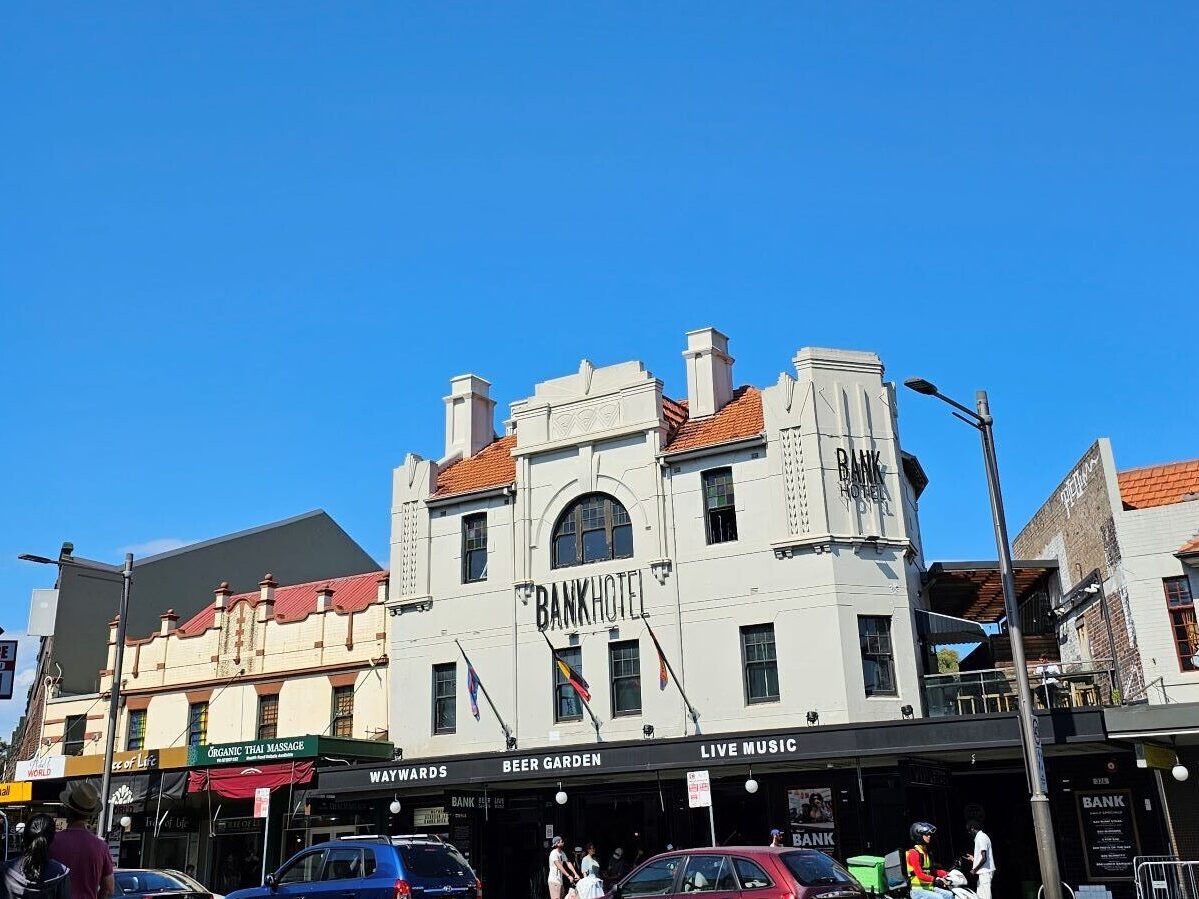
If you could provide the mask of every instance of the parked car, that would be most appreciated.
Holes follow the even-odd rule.
[[[411,836],[361,836],[316,844],[297,853],[272,874],[268,874],[264,886],[234,891],[225,899],[347,899],[408,899],[413,896],[435,896],[439,899],[482,899],[482,884],[465,859],[454,846],[424,835]]]
[[[656,856],[643,863],[610,889],[605,899],[631,899],[698,894],[695,899],[854,899],[865,899],[867,893],[848,872],[827,854],[816,850],[781,847],[713,847],[675,851]]]
[[[138,899],[138,897],[156,897],[156,899],[172,899],[221,899],[194,880],[181,873],[168,870],[138,869],[119,869],[114,872],[116,899]]]

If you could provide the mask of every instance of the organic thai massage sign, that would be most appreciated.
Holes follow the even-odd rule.
[[[535,586],[536,627],[541,631],[568,628],[642,618],[645,614],[642,572],[637,569],[611,574],[569,579],[553,583],[548,587],[541,585]]]

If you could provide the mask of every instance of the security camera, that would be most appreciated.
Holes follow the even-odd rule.
[[[1100,592],[1100,587],[1096,584],[1090,584],[1083,589],[1083,593],[1084,592],[1090,595],[1094,595]]]

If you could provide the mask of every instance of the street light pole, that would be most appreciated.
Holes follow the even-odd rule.
[[[106,838],[111,819],[110,794],[112,768],[121,695],[121,680],[125,639],[133,572],[133,553],[126,553],[123,569],[118,570],[112,566],[87,563],[72,558],[74,547],[69,543],[64,543],[58,559],[30,554],[18,555],[19,560],[58,566],[60,570],[65,567],[109,574],[119,573],[122,581],[122,591],[117,620],[116,647],[110,694],[104,761],[101,784],[102,810],[96,825],[96,832],[102,838]]]
[[[1062,899],[1060,875],[1043,758],[1024,649],[1005,514],[1000,484],[989,401],[985,391],[976,392],[976,409],[972,410],[943,395],[928,381],[916,377],[905,380],[905,385],[919,393],[936,397],[956,409],[954,415],[979,431],[983,453],[1004,598],[1005,611],[1017,686],[1018,718],[1039,864],[1045,899]]]

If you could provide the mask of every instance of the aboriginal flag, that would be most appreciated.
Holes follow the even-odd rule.
[[[589,702],[591,698],[589,691],[589,686],[582,676],[577,672],[554,651],[554,656],[559,671],[564,679],[568,681],[575,691],[584,702]]]

